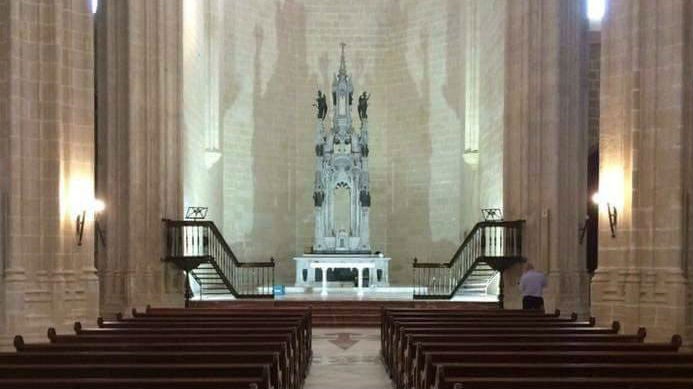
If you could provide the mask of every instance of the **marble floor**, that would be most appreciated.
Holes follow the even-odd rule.
[[[392,389],[391,381],[386,373],[380,357],[380,335],[379,329],[361,328],[334,328],[326,329],[318,328],[313,330],[313,347],[314,357],[309,374],[305,383],[305,389],[325,389],[329,388],[342,389]]]

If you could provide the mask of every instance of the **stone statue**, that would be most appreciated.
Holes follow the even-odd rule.
[[[323,203],[324,199],[325,196],[323,191],[317,191],[313,193],[314,205],[316,207],[321,207]]]
[[[365,190],[361,190],[359,195],[359,199],[362,207],[370,207],[371,203],[370,195],[369,191]]]
[[[370,93],[369,95],[365,90],[362,95],[359,97],[358,108],[358,112],[360,120],[367,119],[367,113],[368,101],[370,97]]]
[[[322,120],[326,117],[327,109],[326,95],[321,92],[321,90],[318,90],[318,96],[316,99],[316,104],[312,105],[317,107],[318,109],[317,118]]]
[[[317,144],[315,147],[316,156],[318,157],[322,157],[324,153],[324,144]]]

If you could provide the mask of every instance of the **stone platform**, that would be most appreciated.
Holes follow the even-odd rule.
[[[257,309],[263,307],[310,307],[312,311],[313,327],[376,327],[380,326],[381,311],[383,307],[390,308],[429,308],[433,307],[476,310],[497,309],[498,303],[448,301],[362,300],[261,300],[191,301],[191,307],[218,308],[241,308],[245,307]]]

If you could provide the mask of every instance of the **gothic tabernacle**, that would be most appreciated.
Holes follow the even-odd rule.
[[[340,68],[332,83],[332,101],[333,107],[332,128],[326,131],[325,122],[327,109],[324,95],[318,92],[318,112],[316,124],[316,160],[315,183],[313,196],[315,208],[315,231],[313,251],[317,253],[370,253],[369,230],[369,219],[370,197],[368,163],[368,123],[366,115],[367,103],[366,91],[359,99],[360,129],[357,133],[352,125],[352,110],[354,89],[351,76],[347,74],[344,53],[344,44],[342,44]]]
[[[369,94],[364,91],[358,98],[358,111],[360,126],[358,132],[354,130],[351,113],[354,102],[354,89],[351,75],[347,74],[344,53],[345,44],[342,44],[339,72],[335,75],[332,85],[332,127],[325,129],[328,108],[326,95],[319,90],[316,101],[317,112],[316,129],[316,165],[313,197],[315,209],[315,232],[312,252],[296,258],[296,286],[315,286],[316,281],[322,281],[322,293],[327,294],[328,281],[352,280],[354,272],[360,293],[367,277],[369,286],[389,286],[388,264],[390,259],[380,254],[371,254],[369,235],[369,212],[371,203],[369,182],[368,159],[369,155],[367,109]]]

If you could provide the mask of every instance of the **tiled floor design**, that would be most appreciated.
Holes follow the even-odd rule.
[[[391,382],[384,369],[380,356],[380,340],[379,329],[361,329],[335,328],[323,329],[319,328],[313,330],[313,347],[314,357],[310,372],[305,384],[305,389],[392,389]]]

